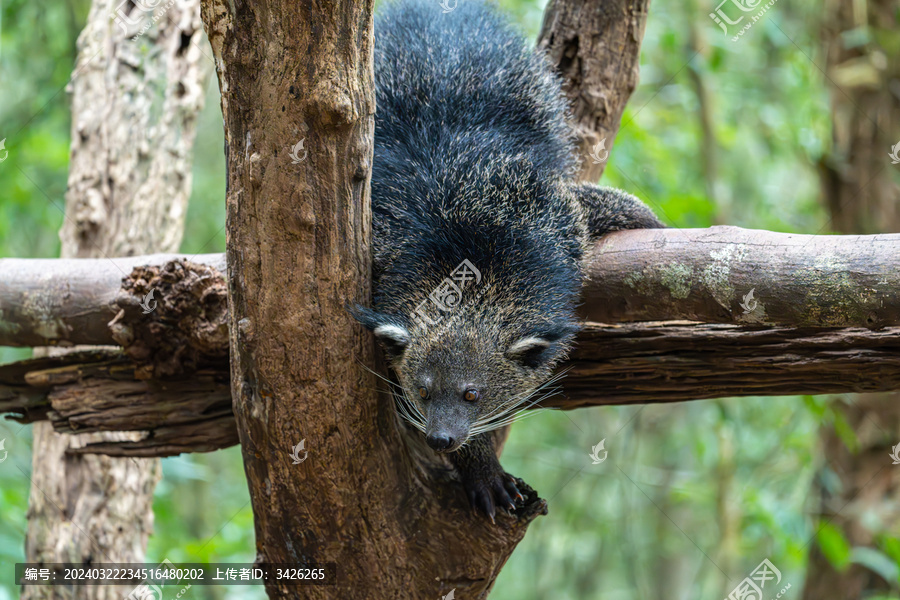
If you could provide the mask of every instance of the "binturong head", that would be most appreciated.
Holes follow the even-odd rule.
[[[478,304],[460,307],[440,322],[407,321],[397,317],[363,309],[355,311],[357,318],[372,330],[385,349],[400,385],[393,385],[399,413],[424,434],[428,445],[436,452],[444,453],[458,451],[472,436],[508,425],[523,410],[538,406],[541,400],[552,394],[550,375],[554,367],[566,354],[578,326],[568,320],[556,322],[543,321],[522,315],[516,318],[486,304]]]

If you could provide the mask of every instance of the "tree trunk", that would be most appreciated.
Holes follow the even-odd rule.
[[[218,64],[228,159],[228,277],[234,407],[254,512],[259,562],[334,565],[330,585],[305,587],[303,598],[438,598],[454,589],[461,598],[484,597],[530,521],[547,507],[529,488],[525,507],[514,517],[501,518],[496,526],[470,511],[465,494],[417,433],[405,434],[391,403],[378,399],[376,379],[363,366],[374,366],[374,341],[345,311],[348,301],[367,301],[370,293],[370,179],[374,114],[371,2],[344,0],[325,5],[280,1],[263,4],[203,0],[203,16]],[[297,588],[269,580],[266,590],[272,598],[296,598]],[[304,440],[309,459],[292,465],[291,450]],[[303,140],[302,153],[289,154]]]
[[[849,3],[831,0],[825,4],[822,34],[825,49],[828,80],[832,85],[833,149],[820,165],[823,196],[832,218],[831,228],[844,233],[873,233],[881,231],[900,232],[900,184],[888,155],[900,128],[900,103],[896,94],[900,83],[900,57],[895,49],[900,41],[896,17],[900,7],[898,0],[877,0],[865,3]],[[830,424],[822,427],[819,434],[825,462],[816,483],[821,486],[820,526],[830,525],[840,530],[853,551],[851,565],[836,565],[826,558],[817,542],[812,545],[803,599],[816,600],[823,597],[860,598],[898,590],[896,578],[874,571],[861,553],[875,549],[886,551],[879,538],[881,534],[894,535],[900,522],[900,476],[889,458],[900,424],[900,395],[894,394],[864,394],[833,406],[856,435],[856,443],[849,445]],[[858,45],[848,43],[864,31],[869,43]]]
[[[72,93],[72,145],[64,224],[61,233],[63,257],[99,257],[148,253],[152,249],[176,251],[180,242],[191,177],[191,155],[197,114],[201,108],[211,67],[196,44],[202,37],[198,1],[170,7],[158,26],[149,27],[152,16],[134,4],[95,0],[80,39],[78,58],[70,89]],[[56,433],[48,422],[35,425],[33,463],[26,543],[26,560],[33,563],[64,562],[87,564],[98,562],[142,562],[153,521],[152,506],[153,490],[162,472],[158,459],[113,458],[72,452],[88,444],[138,439],[134,433],[97,433],[73,436]],[[132,587],[106,586],[24,586],[22,598],[121,598]],[[110,26],[110,15],[117,10],[131,13],[121,13],[123,28]],[[139,33],[145,23],[149,29],[136,40],[128,40]]]
[[[571,103],[573,129],[576,135],[581,163],[577,179],[596,183],[602,175],[626,105],[638,83],[640,51],[648,12],[649,0],[609,0],[602,2],[587,0],[551,0],[545,11],[537,47],[544,50],[562,78],[564,89]]]

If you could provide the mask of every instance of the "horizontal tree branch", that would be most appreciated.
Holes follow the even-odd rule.
[[[584,315],[609,320],[680,316],[745,324],[715,324],[680,321],[608,324],[587,321],[569,363],[563,394],[543,402],[544,407],[570,409],[584,406],[676,401],[735,396],[868,392],[900,389],[899,236],[801,236],[719,227],[706,230],[653,230],[622,232],[602,238],[589,255],[590,281],[585,292]],[[0,260],[0,344],[116,344],[124,348],[25,361],[0,367],[0,410],[25,423],[48,418],[59,432],[138,430],[146,433],[142,440],[113,442],[77,451],[139,456],[164,456],[189,451],[207,451],[238,443],[230,400],[224,255],[204,255],[191,261],[159,255],[108,260]],[[830,327],[785,327],[776,323],[793,321]],[[155,295],[151,304],[145,298],[152,289]]]
[[[588,256],[589,281],[584,290],[582,311],[587,320],[602,322],[650,321],[685,319],[705,322],[804,327],[857,327],[876,328],[900,325],[900,234],[831,236],[789,234],[722,226],[703,229],[636,230],[614,233],[599,239]]]
[[[578,346],[567,366],[572,367],[564,381],[564,396],[551,399],[544,405],[568,409],[596,405],[668,402],[728,397],[850,393],[900,390],[900,326],[874,331],[862,328],[825,329],[821,328],[753,327],[722,324],[701,324],[687,321],[612,325],[589,323],[578,339]]]
[[[120,350],[105,349],[81,351],[59,356],[36,358],[0,367],[0,412],[9,412],[8,418],[24,423],[48,419],[60,433],[83,433],[101,431],[140,431],[146,434],[142,439],[99,443],[75,450],[80,453],[95,452],[120,456],[168,456],[188,452],[205,452],[238,444],[238,438],[232,410],[227,360],[220,361],[215,368],[198,371],[188,378],[161,380],[138,379],[140,369]]]
[[[193,257],[197,262],[171,255],[155,255],[110,259],[68,259],[50,260],[0,259],[0,331],[0,345],[19,346],[119,345],[139,366],[138,378],[169,377],[187,374],[228,355],[227,294],[224,278],[225,254],[212,254]]]
[[[123,280],[135,280],[134,268],[149,265],[159,267],[180,257],[169,253],[119,258],[85,259],[0,259],[0,346],[20,346],[25,347],[91,345],[119,345],[110,322],[123,310],[138,314],[143,312],[140,306],[143,297],[125,291]],[[221,273],[225,272],[225,254],[208,254],[193,257],[191,261],[210,267]],[[159,302],[158,291],[150,304]]]
[[[611,234],[598,241],[587,256],[588,281],[583,294],[582,313],[586,320],[599,322],[658,321],[687,319],[704,322],[805,327],[864,327],[872,329],[900,325],[900,234],[857,236],[811,236],[727,227],[703,229],[636,230]],[[0,346],[76,345],[130,345],[131,324],[157,323],[158,328],[173,326],[172,312],[163,320],[163,309],[147,316],[139,305],[152,288],[155,302],[178,291],[180,300],[171,300],[165,308],[179,307],[178,320],[183,320],[191,299],[202,297],[216,308],[201,316],[208,321],[206,339],[190,340],[200,354],[223,354],[227,345],[225,304],[224,255],[211,253],[172,263],[174,255],[161,255],[108,259],[0,259]],[[161,341],[146,340],[142,352]],[[183,280],[182,289],[163,289]],[[180,323],[181,329],[197,325]]]
[[[900,390],[900,326],[873,331],[862,328],[839,329],[751,328],[733,325],[669,322],[610,325],[588,323],[579,337],[577,349],[563,369],[570,369],[564,381],[563,393],[542,403],[544,407],[566,410],[588,406],[668,402],[722,397],[862,392]],[[0,367],[0,410],[21,423],[49,418],[61,432],[136,429],[147,432],[145,439],[91,446],[78,451],[137,456],[164,456],[192,451],[208,451],[238,443],[227,386],[229,367],[225,358],[187,378],[164,380],[137,379],[140,369],[124,354],[115,350],[30,360]]]

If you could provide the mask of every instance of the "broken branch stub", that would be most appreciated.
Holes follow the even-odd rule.
[[[137,378],[162,378],[191,373],[228,355],[228,330],[227,289],[221,272],[211,266],[177,258],[160,265],[137,266],[123,282],[121,292],[115,300],[121,310],[109,324],[113,339],[136,364],[141,365],[137,374]]]

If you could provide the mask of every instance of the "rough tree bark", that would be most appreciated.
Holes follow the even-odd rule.
[[[346,302],[368,300],[370,288],[370,179],[374,114],[371,1],[346,0],[325,4],[287,2],[245,3],[203,0],[203,17],[216,57],[226,125],[229,305],[234,406],[254,511],[259,561],[299,564],[336,563],[336,584],[303,589],[304,598],[436,598],[455,589],[461,598],[484,597],[530,521],[547,506],[532,493],[517,516],[502,518],[495,527],[471,512],[462,489],[449,481],[448,472],[425,447],[420,435],[404,435],[390,402],[378,401],[376,380],[362,365],[373,366],[374,342],[347,314]],[[296,597],[296,588],[269,581],[266,588],[271,598]],[[292,464],[290,449],[305,439],[309,457],[299,465]]]
[[[210,67],[196,44],[203,34],[199,17],[199,2],[184,2],[170,8],[163,19],[136,41],[128,39],[139,31],[110,26],[110,16],[118,10],[131,10],[127,22],[149,23],[150,16],[131,3],[97,0],[92,5],[86,26],[79,39],[79,51],[72,83],[72,143],[64,225],[61,232],[63,257],[89,257],[140,254],[155,249],[175,252],[180,242],[191,178],[190,163],[197,114],[202,106]],[[49,423],[39,423],[34,428],[33,461],[26,544],[27,562],[142,562],[152,523],[152,492],[162,472],[158,460],[119,459],[71,452],[90,443],[123,441],[137,436],[129,433],[98,433],[75,436],[58,434]],[[78,586],[73,589],[55,586],[24,586],[22,598],[121,598],[128,590],[117,586]]]
[[[678,401],[719,397],[838,393],[900,389],[900,326],[874,332],[863,329],[751,328],[683,322],[612,325],[587,323],[569,363],[563,394],[547,399],[541,406],[567,410],[586,406]],[[92,444],[82,450],[113,455],[166,456],[183,452],[208,451],[237,443],[236,428],[230,408],[227,367],[224,358],[189,374],[147,379],[145,374],[154,372],[119,352],[89,352],[76,356],[37,359],[0,367],[0,411],[23,423],[49,419],[57,431],[68,433],[99,430],[141,430],[140,440]]]
[[[603,2],[588,0],[551,0],[545,11],[537,46],[544,50],[562,78],[564,89],[570,100],[572,111],[572,126],[575,133],[582,162],[577,176],[579,180],[595,182],[601,177],[627,102],[638,84],[640,49],[647,19],[649,0],[611,0]]]
[[[900,234],[857,236],[811,236],[727,227],[701,229],[624,231],[604,237],[590,250],[581,313],[587,320],[599,322],[654,321],[687,319],[711,323],[796,327],[864,327],[874,329],[900,324]],[[146,329],[153,320],[155,327],[170,327],[175,319],[193,347],[214,346],[224,341],[224,255],[199,255],[190,261],[174,260],[175,256],[151,255],[121,259],[78,260],[0,259],[0,279],[7,284],[0,290],[0,345],[20,346],[90,344],[118,344],[130,349],[141,336],[146,344],[175,346]],[[166,312],[144,316],[139,303],[153,289],[153,301],[166,302]],[[206,354],[226,354],[211,348]]]
[[[588,254],[589,276],[583,295],[582,314],[590,320],[607,322],[673,319],[688,319],[706,322],[805,327],[839,327],[856,326],[876,328],[897,324],[900,316],[900,235],[850,236],[819,236],[778,233],[721,226],[704,229],[643,230],[611,234],[598,241]]]
[[[832,218],[831,225],[838,232],[872,233],[882,231],[900,231],[900,179],[888,155],[900,129],[900,59],[896,50],[899,40],[896,17],[900,4],[897,0],[881,0],[852,4],[831,0],[825,4],[822,34],[832,101],[833,147],[820,164],[821,183],[824,201]],[[849,448],[831,425],[823,425],[819,434],[825,462],[816,483],[821,496],[818,520],[840,528],[852,548],[879,548],[884,551],[879,535],[897,536],[900,518],[897,500],[900,493],[900,473],[888,461],[900,425],[900,398],[895,394],[864,394],[833,405],[855,433],[857,444]],[[845,598],[863,597],[898,590],[897,581],[871,569],[854,555],[854,562],[843,569],[831,564],[815,542],[811,551],[803,599],[812,600],[828,595]],[[851,45],[850,41],[865,31],[867,43]]]

